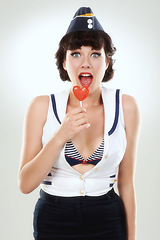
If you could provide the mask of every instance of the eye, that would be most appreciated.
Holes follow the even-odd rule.
[[[75,52],[71,53],[71,57],[72,56],[76,58],[80,57],[80,53],[78,52]]]
[[[98,52],[94,52],[94,54],[93,52],[91,56],[94,58],[99,58],[97,57],[101,56],[101,53]]]

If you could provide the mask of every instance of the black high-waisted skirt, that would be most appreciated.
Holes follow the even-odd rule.
[[[63,197],[53,196],[48,194],[41,190],[40,193],[40,197],[35,207],[34,214],[34,231],[33,235],[35,240],[126,240],[126,225],[124,208],[123,203],[120,197],[112,190],[104,195],[96,197],[85,196],[71,197]]]

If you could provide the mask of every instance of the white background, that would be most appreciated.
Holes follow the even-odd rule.
[[[159,0],[114,0],[110,1],[106,0],[82,1],[69,0],[65,1],[43,0],[3,0],[0,1],[0,111],[1,115],[0,120],[0,170],[0,189],[1,193],[0,200],[0,239],[7,240],[28,240],[32,239],[32,215],[39,189],[28,195],[23,195],[19,190],[17,184],[17,174],[18,170],[22,137],[23,120],[26,109],[30,102],[35,96],[53,93],[66,85],[62,83],[55,65],[55,60],[54,55],[57,49],[59,41],[65,33],[72,18],[77,9],[82,6],[90,6],[106,31],[110,34],[117,49],[115,69],[115,77],[111,82],[107,83],[108,87],[122,88],[123,92],[132,95],[136,98],[140,108],[142,121],[141,133],[140,137],[135,180],[138,212],[137,217],[138,228],[137,233],[137,240],[160,240],[159,213],[159,171],[160,165],[159,161],[160,157],[159,150],[160,116],[159,101],[160,75],[159,70],[160,40],[160,19],[159,14],[160,4]]]

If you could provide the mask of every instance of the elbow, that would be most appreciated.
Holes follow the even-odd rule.
[[[27,188],[25,184],[22,184],[20,181],[18,184],[20,191],[24,194],[28,194],[32,192],[32,191]]]
[[[22,193],[27,195],[28,194],[32,192],[33,191],[31,191],[24,186],[23,187],[20,183],[19,186],[19,188]]]
[[[33,188],[32,190],[30,186],[28,186],[27,182],[23,180],[21,176],[19,174],[18,179],[18,186],[20,191],[24,194],[28,194],[32,192],[33,190]]]

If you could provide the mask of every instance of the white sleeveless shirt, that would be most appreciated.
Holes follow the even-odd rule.
[[[118,170],[119,165],[123,158],[126,148],[126,138],[122,105],[122,95],[120,90],[110,89],[102,86],[102,97],[104,108],[104,114],[105,118],[104,125],[104,150],[102,159],[93,168],[82,175],[70,166],[70,164],[66,161],[65,156],[65,145],[59,155],[48,175],[41,184],[42,189],[49,194],[59,196],[65,196],[69,197],[74,196],[99,196],[105,194],[112,189],[117,176]],[[49,105],[47,119],[43,129],[43,134],[42,139],[43,147],[48,142],[55,132],[59,127],[65,116],[66,112],[67,103],[69,95],[69,89],[50,96],[50,100]]]

